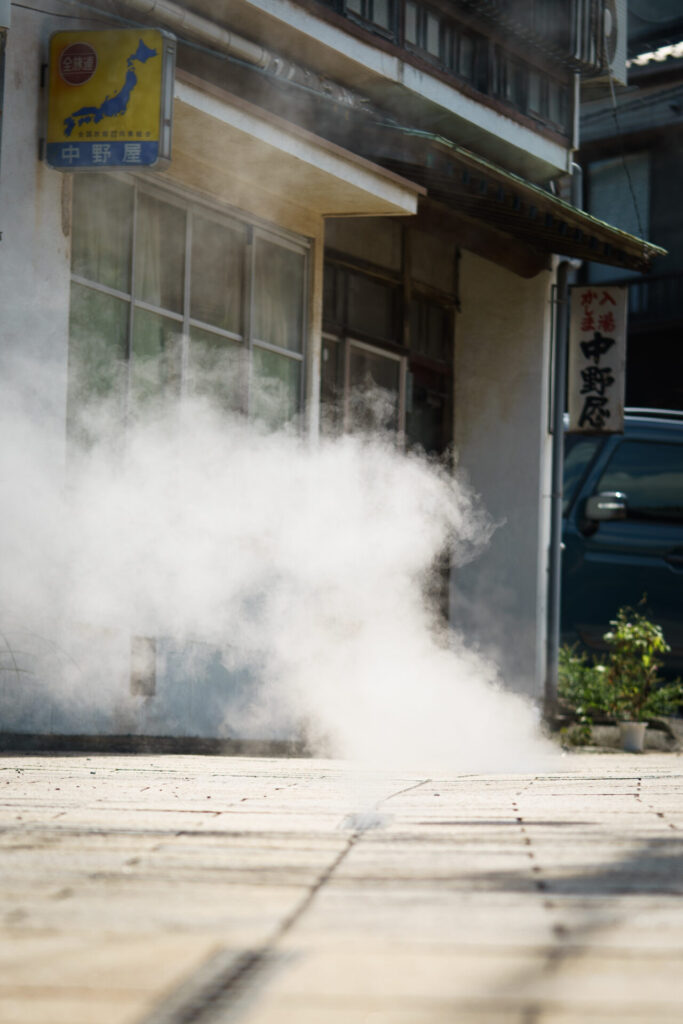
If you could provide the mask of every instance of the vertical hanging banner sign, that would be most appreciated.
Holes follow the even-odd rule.
[[[170,157],[176,42],[172,35],[157,28],[90,31],[66,31],[53,34],[50,41],[48,118],[46,144],[47,164],[64,171],[167,166]]]
[[[624,414],[628,288],[623,286],[588,285],[571,287],[570,311],[568,387],[569,431],[589,433],[622,433],[624,428]]]

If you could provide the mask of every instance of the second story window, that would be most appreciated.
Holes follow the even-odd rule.
[[[441,60],[443,59],[443,52],[441,36],[441,19],[433,12],[427,9],[423,5],[408,0],[405,5],[405,14],[404,33],[406,43],[421,49],[435,58]]]
[[[352,17],[356,17],[388,32],[392,32],[394,25],[394,18],[395,0],[344,0],[344,13]]]
[[[442,74],[466,84],[477,92],[566,135],[570,134],[571,106],[568,74],[564,76],[561,62],[556,65],[546,59],[541,68],[538,48],[540,40],[565,52],[568,45],[568,19],[571,6],[566,0],[505,0],[499,0],[501,16],[496,33],[486,31],[484,19],[475,23],[458,17],[460,5],[437,0],[426,3],[421,0],[317,0],[363,28],[369,29],[423,61],[430,63]],[[531,39],[534,44],[528,59],[526,43]]]
[[[488,41],[477,33],[462,27],[421,3],[410,0],[406,0],[404,11],[404,36],[406,45],[419,51],[425,56],[474,86],[477,90],[485,93],[489,93],[488,70]]]

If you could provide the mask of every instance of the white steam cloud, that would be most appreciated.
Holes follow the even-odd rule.
[[[0,612],[0,731],[141,732],[183,735],[274,737],[304,735],[315,750],[377,762],[438,762],[456,770],[524,769],[547,752],[535,710],[522,699],[502,691],[495,666],[468,648],[465,639],[446,629],[425,595],[435,566],[448,548],[456,565],[474,556],[493,528],[476,500],[446,469],[425,458],[402,453],[385,438],[350,436],[316,442],[287,433],[266,433],[240,418],[221,415],[204,402],[184,399],[181,412],[159,413],[127,430],[125,444],[111,444],[115,429],[107,426],[107,442],[70,461],[67,473],[50,452],[38,414],[6,405],[0,416],[2,503],[0,542],[3,588]],[[152,638],[157,692],[131,689],[131,638]]]

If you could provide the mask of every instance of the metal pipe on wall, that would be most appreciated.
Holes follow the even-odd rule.
[[[561,633],[562,523],[563,517],[564,419],[567,385],[568,342],[569,332],[569,298],[570,276],[580,268],[582,261],[563,259],[557,267],[555,300],[556,308],[553,369],[552,448],[551,519],[550,544],[548,566],[548,598],[546,646],[545,718],[550,721],[557,712],[559,652]],[[571,163],[571,198],[576,209],[583,209],[583,169],[578,163]]]
[[[188,10],[169,0],[124,0],[124,5],[139,15],[153,19],[180,36],[185,35],[202,43],[213,50],[221,52],[242,61],[285,81],[291,82],[328,97],[350,108],[367,109],[369,104],[366,98],[327,78],[233,32],[213,21]]]
[[[558,264],[556,280],[556,309],[553,370],[552,462],[550,543],[548,565],[548,604],[546,646],[545,717],[550,721],[557,711],[558,675],[560,637],[563,473],[564,453],[564,413],[566,392],[569,313],[569,272],[573,269],[571,261],[563,260]]]

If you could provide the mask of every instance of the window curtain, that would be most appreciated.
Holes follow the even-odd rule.
[[[72,273],[78,276],[124,293],[130,293],[133,211],[133,188],[104,175],[84,174],[76,177],[73,185],[72,248]]]
[[[302,254],[259,238],[256,245],[254,279],[253,313],[255,338],[294,352],[301,352],[303,344],[303,307],[305,258]]]
[[[210,221],[200,216],[194,216],[192,228],[191,318],[241,336],[243,332],[242,299],[244,288],[244,266],[246,235],[245,229],[231,228]]]
[[[135,248],[135,299],[176,314],[183,313],[185,253],[185,212],[180,208],[142,193],[138,199]],[[133,321],[131,382],[133,406],[138,408],[160,398],[177,398],[180,392],[182,349],[182,321],[136,306]]]

